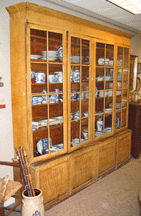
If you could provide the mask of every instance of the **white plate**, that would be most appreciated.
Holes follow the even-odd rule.
[[[46,60],[48,58],[44,57],[41,57],[41,60]]]
[[[41,58],[41,55],[30,55],[30,58],[33,59],[37,59]]]
[[[106,108],[105,111],[106,112],[112,111],[112,108]]]

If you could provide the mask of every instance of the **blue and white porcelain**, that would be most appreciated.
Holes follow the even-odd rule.
[[[43,97],[41,96],[42,97],[38,97],[38,104],[41,104],[43,101]]]
[[[99,58],[98,61],[99,66],[100,65],[104,65],[104,58]]]
[[[41,72],[37,72],[39,73],[35,73],[35,83],[45,83],[45,73]]]
[[[86,56],[85,60],[88,64],[89,62],[89,56]]]
[[[54,75],[55,73],[55,78],[56,78],[58,83],[63,83],[63,72],[61,71],[59,72],[55,72]]]
[[[95,87],[96,92],[95,95],[96,99],[98,96],[98,91],[97,93],[98,89],[99,88]]]
[[[77,112],[75,112],[74,116],[74,120],[79,119],[79,117],[80,115],[78,110]]]
[[[86,118],[88,115],[88,111],[83,113]]]
[[[71,94],[71,100],[76,100],[77,98],[77,94]],[[74,93],[77,91],[75,90],[70,91],[73,93]]]
[[[103,135],[103,131],[95,131],[95,137],[98,137]]]
[[[107,127],[104,129],[104,133],[107,134],[112,132],[112,127]]]
[[[43,139],[41,138],[37,143],[37,151],[41,154],[43,154],[45,150],[46,153],[48,153],[46,151],[48,151],[49,143],[49,139],[47,138]],[[50,149],[52,146],[52,140],[50,137]]]
[[[58,101],[58,95],[51,95],[49,98],[49,103],[54,103]]]
[[[57,55],[60,61],[64,60],[63,59],[63,50],[61,45],[57,50],[58,54]]]
[[[54,76],[56,75],[49,75],[49,83],[57,83],[58,81],[58,79]]]
[[[32,105],[37,105],[38,103],[38,97],[32,97]]]
[[[120,128],[120,119],[117,115],[116,118],[116,127],[115,125],[117,131],[118,128],[119,130]]]
[[[31,70],[31,79],[33,79],[35,75],[35,72]]]
[[[97,121],[97,130],[99,131],[103,131],[103,122],[101,118]]]
[[[83,135],[86,141],[87,139],[88,141],[88,130],[86,129],[82,131]]]
[[[80,82],[80,70],[75,70],[73,73],[73,81],[76,82]]]
[[[73,81],[73,76],[74,72],[72,68],[71,69],[71,84]]]

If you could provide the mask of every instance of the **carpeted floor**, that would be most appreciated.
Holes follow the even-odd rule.
[[[137,199],[137,194],[140,187],[141,189],[141,157],[137,159],[132,158],[129,163],[128,163],[122,167],[97,181],[97,182],[84,189],[83,190],[55,206],[51,208],[45,212],[45,216],[139,216],[139,209]],[[9,216],[17,216],[20,214],[14,213]]]

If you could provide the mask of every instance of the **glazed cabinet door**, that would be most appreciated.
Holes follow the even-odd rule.
[[[129,82],[129,62],[130,64],[129,58],[130,54],[129,53],[129,48],[118,46],[117,49],[117,76],[116,95],[116,107],[115,126],[115,130],[118,131],[123,128],[126,127],[127,127],[128,121],[127,123],[128,115],[128,100]]]
[[[50,158],[63,153],[66,152],[66,121],[66,78],[66,36],[65,32],[57,29],[49,29],[38,26],[32,24],[28,24],[27,27],[27,85],[28,98],[27,96],[28,104],[28,118],[29,128],[28,133],[29,137],[30,159],[34,162],[45,159],[46,158]]]
[[[68,118],[69,125],[68,126],[68,137],[69,135],[68,144],[68,149],[69,151],[73,151],[75,149],[80,147],[90,140],[90,85],[90,70],[91,66],[90,59],[90,55],[91,39],[87,37],[80,35],[74,35],[70,33],[69,32],[68,39],[68,69],[69,73],[68,78]]]
[[[95,75],[95,104],[94,102],[95,116],[94,128],[95,130],[94,136],[97,140],[103,136],[108,136],[112,134],[113,132],[113,116],[114,108],[113,110],[114,81],[114,45],[112,44],[108,44],[101,42],[96,42],[96,54]]]

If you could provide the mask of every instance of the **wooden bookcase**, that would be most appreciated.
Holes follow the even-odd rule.
[[[127,161],[130,157],[130,141],[131,133],[127,133],[128,139],[127,145],[124,146],[125,137],[120,134],[128,131],[129,77],[130,63],[130,42],[132,35],[63,13],[27,2],[23,2],[6,8],[10,15],[10,36],[11,58],[11,80],[13,125],[14,148],[21,146],[25,147],[28,152],[28,159],[30,164],[35,187],[39,188],[43,191],[44,204],[48,207],[64,199],[95,181],[102,175],[117,168],[122,161]]]

